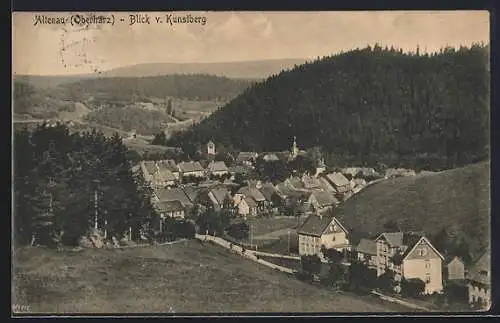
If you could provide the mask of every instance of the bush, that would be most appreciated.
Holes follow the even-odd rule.
[[[387,271],[378,277],[376,281],[376,286],[380,289],[389,292],[393,292],[396,285],[395,278],[395,274],[392,270],[387,270]]]
[[[358,261],[352,261],[349,270],[349,281],[351,289],[357,291],[369,289],[376,287],[377,278],[377,274],[375,269],[371,269],[362,263]]]
[[[312,279],[314,275],[318,275],[320,273],[321,269],[322,263],[320,259],[317,255],[306,255],[301,257],[301,263],[302,267],[301,269],[304,275],[309,278]]]
[[[401,283],[401,287],[402,293],[404,296],[411,297],[417,297],[422,295],[425,290],[425,282],[420,279],[416,278],[411,278],[409,279],[403,279]]]
[[[173,231],[174,237],[191,239],[195,237],[195,235],[196,231],[194,226],[191,222],[183,220],[179,221],[174,222]]]

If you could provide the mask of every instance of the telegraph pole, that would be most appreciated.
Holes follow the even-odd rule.
[[[290,230],[288,230],[288,252],[290,255]]]
[[[98,192],[96,188],[94,191],[94,229],[98,230]]]
[[[251,223],[250,225],[250,233],[251,239],[250,247],[252,250],[253,246],[253,227]]]

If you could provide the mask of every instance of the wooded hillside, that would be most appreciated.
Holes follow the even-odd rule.
[[[433,169],[451,168],[487,158],[489,153],[489,46],[475,45],[469,48],[446,48],[434,54],[407,53],[391,48],[383,48],[377,45],[321,59],[294,68],[256,84],[198,125],[186,132],[172,137],[168,145],[191,146],[212,140],[244,150],[277,150],[289,148],[294,134],[302,148],[321,146],[337,160],[358,164],[380,162],[392,165]]]
[[[106,77],[82,80],[77,82],[62,84],[58,88],[62,90],[67,91],[74,97],[81,99],[91,95],[97,98],[101,98],[105,97],[109,99],[124,100],[128,101],[136,99],[149,98],[160,98],[171,97],[194,100],[212,100],[223,101],[231,99],[243,92],[254,81],[232,79],[208,75],[173,75],[141,77]]]

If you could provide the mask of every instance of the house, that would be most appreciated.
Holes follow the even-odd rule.
[[[232,199],[229,191],[225,188],[221,187],[216,187],[218,188],[212,188],[208,190],[207,195],[212,205],[210,206],[212,207],[216,210],[226,209],[230,209],[232,206]]]
[[[344,226],[332,215],[311,214],[298,229],[297,231],[299,238],[299,255],[317,255],[324,261],[326,261],[321,251],[323,245],[328,249],[335,249],[338,251],[342,251],[349,248],[348,232]]]
[[[344,175],[349,177],[352,179],[356,177],[361,170],[361,167],[345,167],[347,168],[343,168],[339,171]]]
[[[154,161],[143,161],[140,163],[141,167],[141,168],[144,178],[147,182],[151,184],[153,181],[153,176],[157,173],[159,169]]]
[[[325,162],[323,158],[321,158],[316,164],[316,168],[315,175],[313,176],[317,177],[321,174],[326,172],[326,166]]]
[[[255,152],[240,152],[237,157],[236,160],[236,162],[240,164],[249,166],[253,166],[256,161],[258,157],[258,154]]]
[[[465,278],[465,267],[464,263],[459,257],[455,256],[450,260],[446,263],[447,280],[464,280]]]
[[[245,218],[248,216],[256,216],[258,213],[258,207],[257,202],[254,201],[252,197],[246,196],[242,196],[236,200],[235,206],[237,209],[237,214]]]
[[[169,217],[179,219],[183,219],[185,216],[185,212],[183,204],[178,200],[175,200],[171,201],[167,201],[156,203],[155,206],[156,209],[160,215],[161,219],[166,219],[164,218]]]
[[[238,173],[241,176],[245,177],[246,176],[251,172],[251,168],[249,166],[239,165],[236,165],[229,167],[228,171],[232,176],[233,181],[235,177]]]
[[[359,174],[358,172],[357,177],[364,178],[374,179],[375,178],[379,178],[382,176],[373,168],[363,167],[362,169],[361,167]]]
[[[216,155],[216,147],[214,142],[210,140],[207,144],[207,154],[210,155]]]
[[[425,284],[425,294],[431,294],[435,292],[442,292],[443,288],[442,269],[442,263],[444,259],[440,252],[436,250],[429,240],[423,235],[414,233],[392,232],[386,232],[379,235],[375,240],[377,247],[377,276],[380,276],[388,270],[392,270],[395,274],[395,281],[399,282],[403,279],[421,279]]]
[[[355,194],[359,193],[367,184],[367,182],[365,179],[361,178],[355,178],[350,181],[352,191]]]
[[[328,192],[334,194],[338,193],[334,186],[326,179],[323,177],[319,177],[318,179],[320,183],[322,191]]]
[[[179,172],[180,172],[182,177],[191,177],[189,176],[201,178],[205,176],[205,172],[204,169],[200,163],[198,162],[190,161],[192,162],[182,162],[178,164]]]
[[[377,245],[375,241],[371,239],[362,238],[359,242],[354,249],[356,253],[356,258],[360,261],[364,263],[370,268],[377,268]]]
[[[207,167],[207,171],[210,175],[217,176],[223,176],[229,174],[229,171],[224,161],[211,161]]]
[[[320,190],[322,189],[322,185],[319,179],[315,177],[309,176],[304,174],[301,179],[303,186],[304,189],[309,190]]]
[[[302,191],[307,191],[304,184],[301,179],[302,178],[295,177],[291,177],[287,179],[284,182],[287,187],[293,190]]]
[[[491,305],[491,252],[492,251],[488,250],[483,254],[474,262],[469,271],[467,281],[469,304],[478,304],[485,308],[489,308]]]
[[[175,161],[170,159],[171,160],[161,160],[157,161],[157,164],[160,169],[166,169],[170,171],[174,176],[176,180],[179,180],[180,178],[180,174],[179,169]]]
[[[306,203],[309,205],[312,211],[318,213],[322,213],[332,209],[340,203],[333,194],[327,192],[319,191],[315,191],[310,194],[308,199]]]
[[[335,172],[327,174],[326,173],[325,177],[329,182],[337,191],[339,193],[344,194],[348,193],[351,189],[349,180],[341,173],[339,172]]]
[[[176,188],[163,188],[159,189],[155,189],[153,192],[153,204],[164,202],[173,201],[180,201],[186,210],[194,206],[193,204],[186,194],[185,194],[183,190]]]
[[[193,204],[197,204],[198,200],[198,197],[200,193],[200,189],[196,187],[192,186],[186,186],[182,189],[184,193],[187,196],[189,201]]]
[[[272,183],[264,183],[266,184],[262,184],[260,188],[258,188],[259,190],[265,198],[267,202],[272,213],[278,213],[279,209],[282,205],[282,200],[278,193],[277,189],[276,189]]]
[[[263,156],[263,160],[267,162],[273,162],[278,161],[280,160],[278,156],[276,154],[272,153],[268,153]]]
[[[269,204],[265,197],[256,187],[250,186],[246,186],[241,188],[236,192],[235,197],[236,201],[238,201],[245,197],[248,197],[252,199],[256,204],[258,213],[261,213],[267,211]]]
[[[276,186],[276,190],[281,199],[282,200],[284,205],[287,206],[298,205],[307,200],[309,196],[309,193],[305,191],[297,190],[293,189],[289,187],[286,182],[281,182],[283,183],[278,183]]]
[[[176,178],[173,173],[169,170],[164,168],[159,167],[159,169],[157,173],[153,176],[153,186],[156,187],[171,187],[175,185],[176,185]]]

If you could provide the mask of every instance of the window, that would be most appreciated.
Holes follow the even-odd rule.
[[[426,276],[426,283],[429,284],[431,282],[431,278],[429,273],[427,273]]]
[[[430,261],[428,260],[426,260],[425,264],[425,268],[428,269],[430,268]]]
[[[336,236],[334,235],[333,234],[332,241],[335,241],[336,240]]]
[[[422,248],[418,250],[419,257],[420,256],[426,256],[427,252],[428,251],[424,248]]]

